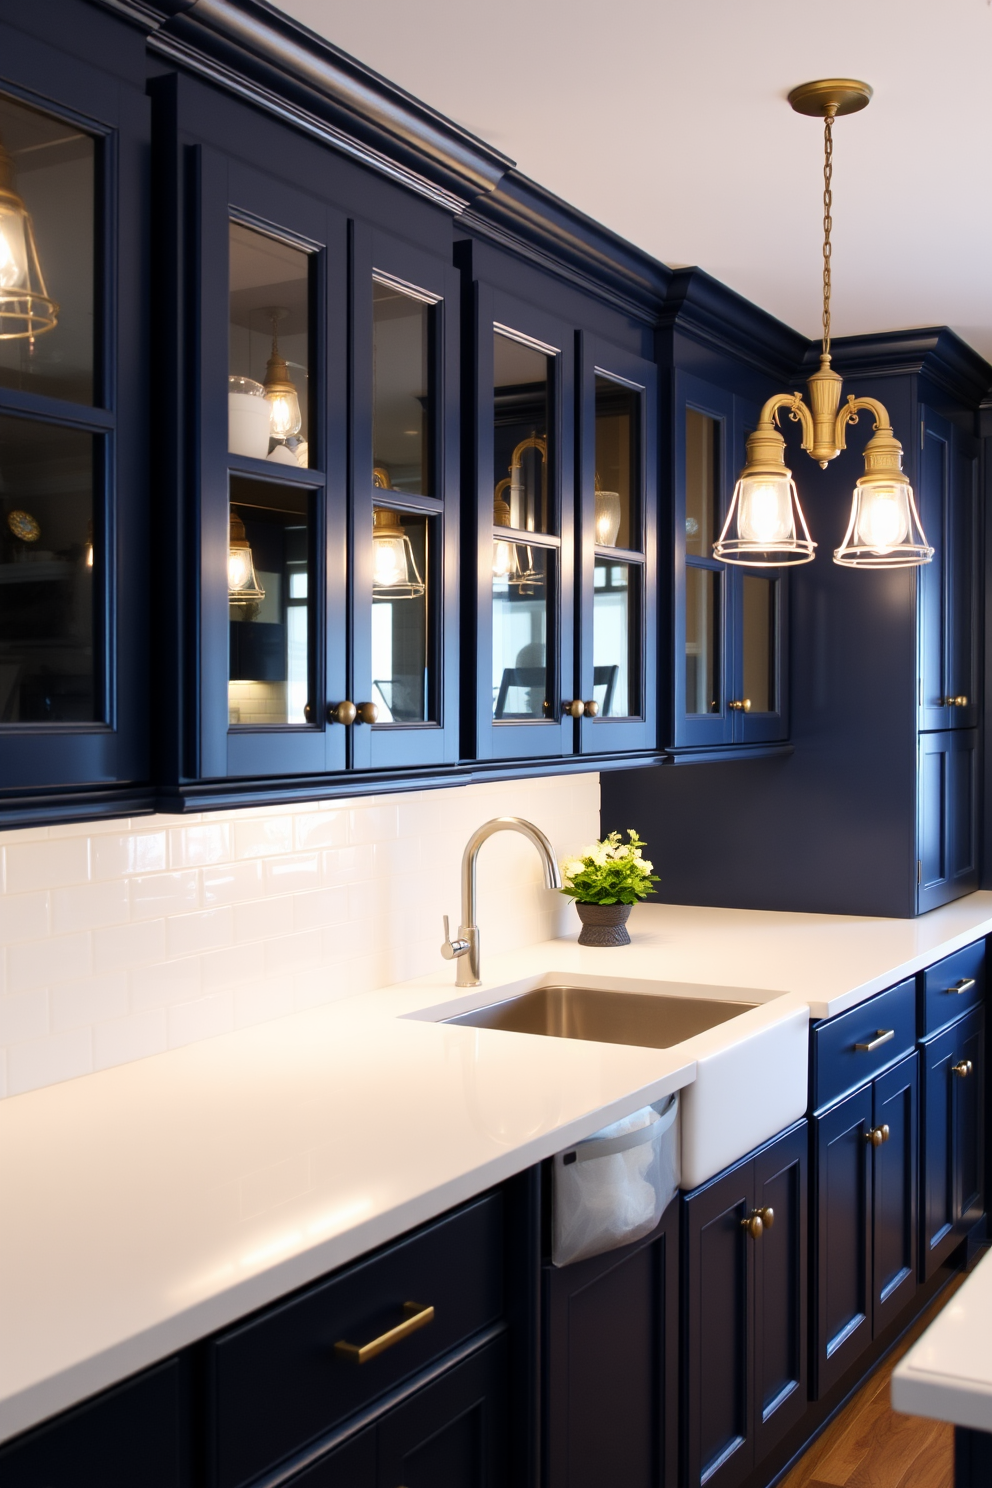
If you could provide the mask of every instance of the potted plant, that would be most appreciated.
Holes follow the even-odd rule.
[[[626,925],[632,905],[649,895],[660,879],[652,872],[653,864],[642,856],[643,842],[634,829],[627,829],[627,843],[622,842],[620,833],[616,831],[561,862],[562,892],[574,900],[582,925],[578,940],[580,945],[610,947],[631,944]]]

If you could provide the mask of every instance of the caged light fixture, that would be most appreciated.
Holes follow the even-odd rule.
[[[785,456],[785,440],[778,427],[781,409],[802,426],[802,447],[823,468],[844,449],[847,424],[857,424],[860,411],[873,414],[875,432],[864,449],[865,473],[856,483],[848,528],[840,546],[834,551],[834,562],[844,567],[893,568],[927,564],[933,555],[922,529],[910,483],[902,470],[902,446],[894,435],[886,408],[878,400],[850,395],[840,407],[842,377],[831,368],[830,333],[833,120],[868,106],[873,90],[865,83],[849,79],[827,79],[800,85],[788,95],[794,111],[824,120],[823,338],[819,369],[808,379],[809,408],[800,392],[776,394],[763,405],[757,427],[746,443],[746,464],[738,480],[724,527],[713,549],[715,556],[730,564],[758,567],[790,566],[812,561],[815,550]]]

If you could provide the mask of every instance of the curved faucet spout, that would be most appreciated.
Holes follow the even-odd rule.
[[[532,823],[519,817],[495,817],[481,826],[471,835],[463,854],[461,879],[462,903],[457,948],[447,953],[457,959],[456,982],[457,986],[477,986],[480,982],[480,945],[476,914],[477,891],[476,872],[478,855],[483,842],[497,832],[507,830],[519,832],[534,845],[542,861],[545,885],[548,889],[561,889],[561,879],[553,848],[544,833]],[[451,942],[445,942],[444,952]]]

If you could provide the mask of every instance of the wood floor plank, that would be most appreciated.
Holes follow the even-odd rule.
[[[953,1428],[947,1424],[894,1413],[889,1403],[891,1375],[896,1364],[948,1301],[965,1277],[955,1277],[898,1344],[779,1484],[779,1488],[953,1488]]]

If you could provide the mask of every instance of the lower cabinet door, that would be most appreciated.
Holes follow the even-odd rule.
[[[932,1275],[983,1211],[984,1027],[982,1010],[977,1010],[920,1045],[921,1070],[922,1168],[920,1274],[924,1281]]]
[[[374,1426],[362,1431],[322,1457],[311,1467],[292,1479],[286,1488],[376,1488],[377,1432]]]
[[[378,1427],[376,1488],[479,1488],[508,1488],[507,1349],[505,1337],[497,1339],[413,1394],[407,1402],[385,1414]]]
[[[549,1266],[544,1270],[545,1488],[600,1488],[613,1483],[629,1488],[673,1488],[677,1481],[678,1321],[678,1200],[670,1205],[656,1232],[639,1243],[560,1269]]]
[[[732,1488],[746,1477],[754,1462],[749,1371],[749,1315],[752,1289],[751,1240],[745,1225],[754,1207],[754,1163],[746,1161],[687,1197],[684,1204],[683,1247],[684,1388],[683,1421],[687,1488],[697,1488],[704,1482],[715,1488]]]
[[[813,1398],[819,1398],[836,1382],[869,1344],[872,1333],[871,1204],[871,1146],[868,1138],[872,1123],[872,1088],[870,1084],[813,1119],[815,1165],[813,1211],[815,1215],[812,1274],[815,1280],[813,1367]]]
[[[917,1286],[918,1102],[918,1057],[916,1053],[873,1081],[873,1108],[874,1130],[885,1135],[879,1146],[871,1146],[873,1173],[873,1334],[877,1336],[911,1301]]]
[[[755,1463],[760,1462],[788,1430],[799,1421],[807,1408],[807,1175],[808,1129],[806,1121],[755,1157],[755,1209],[773,1218],[753,1247],[755,1283],[754,1290],[753,1394]]]
[[[978,888],[977,816],[978,788],[978,738],[976,729],[926,733],[919,735],[919,818],[918,833],[919,885],[917,893],[917,913],[923,913]]]

